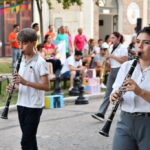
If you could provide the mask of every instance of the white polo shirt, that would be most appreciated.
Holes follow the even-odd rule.
[[[114,55],[118,57],[127,56],[128,58],[128,52],[127,47],[123,46],[125,45],[119,44],[117,48],[113,51],[112,55]],[[111,68],[119,68],[121,65],[121,63],[120,63],[114,59],[110,59],[110,64]],[[111,45],[109,49],[109,53],[111,54],[113,47],[113,45]]]
[[[39,55],[37,53],[32,59],[32,60],[27,63],[26,64],[24,57],[23,59],[20,66],[19,73],[24,79],[30,82],[35,82],[40,83],[41,81],[41,76],[48,74],[48,70],[46,61]],[[20,84],[19,87],[18,99],[17,104],[18,106],[22,106],[30,108],[40,108],[44,107],[44,97],[45,91],[36,89],[31,87]]]
[[[82,66],[82,60],[81,59],[78,61],[75,60],[74,55],[71,55],[71,56],[67,58],[62,68],[61,73],[62,74],[68,71],[70,71],[69,65],[70,65],[76,68],[79,66]]]
[[[121,105],[121,109],[124,111],[132,113],[135,112],[150,112],[150,103],[145,100],[141,97],[138,96],[133,93],[135,92],[128,91],[123,95],[123,99],[124,99]],[[131,78],[135,81],[140,88],[150,92],[150,66],[142,71],[141,70],[140,64],[137,64],[137,65],[133,73]],[[133,61],[134,60],[132,60],[124,63],[119,70],[116,80],[113,86],[113,91],[115,91],[120,88],[122,84],[124,80],[124,79],[130,68]]]

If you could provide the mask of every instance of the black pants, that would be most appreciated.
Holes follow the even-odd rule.
[[[48,62],[52,63],[53,67],[53,73],[55,74],[57,70],[61,70],[62,66],[61,65],[61,61],[58,59],[50,59],[45,61]]]
[[[39,122],[40,121],[40,117],[42,113],[42,109],[40,108],[30,108],[19,106],[17,106],[18,114],[19,121],[22,132],[22,136],[21,143],[22,150],[38,150],[37,145],[36,135]]]

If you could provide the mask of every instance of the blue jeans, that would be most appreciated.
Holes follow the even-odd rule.
[[[42,113],[43,108],[30,108],[19,106],[17,106],[18,114],[19,121],[22,132],[22,137],[21,144],[22,150],[38,150],[36,136],[38,125],[40,121],[40,117]]]
[[[12,67],[16,67],[16,62],[18,59],[20,55],[20,50],[17,48],[13,48],[11,49],[12,53]]]
[[[70,71],[67,71],[61,75],[62,80],[63,79],[66,78],[70,78]],[[75,77],[80,76],[80,72],[78,71],[76,71],[76,73]]]

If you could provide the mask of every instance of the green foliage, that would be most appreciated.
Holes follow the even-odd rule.
[[[0,74],[1,74],[5,73],[3,74],[10,73],[11,73],[11,67],[10,69],[11,64],[7,62],[3,63],[0,62]]]
[[[78,6],[82,5],[82,0],[55,0],[59,3],[62,3],[64,9],[68,9],[69,7],[75,4],[80,5]],[[12,0],[0,0],[0,5],[3,5],[4,1],[5,2],[12,5],[14,4],[14,1]],[[19,4],[20,4],[24,2],[28,2],[32,0],[16,0],[18,5]],[[51,1],[53,0],[46,0],[47,3],[50,9],[52,8],[52,2]],[[43,1],[44,0],[35,0],[38,4],[39,2],[40,7],[42,5]]]
[[[80,6],[82,3],[82,1],[80,0],[63,0],[62,2],[64,10],[65,9],[67,9],[72,5],[76,4]]]

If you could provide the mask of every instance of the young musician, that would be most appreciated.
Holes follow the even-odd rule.
[[[17,36],[20,46],[21,52],[22,52],[24,56],[20,65],[19,73],[14,76],[14,81],[17,86],[19,91],[17,104],[18,116],[22,133],[22,137],[21,144],[22,150],[38,150],[37,146],[36,135],[38,126],[44,105],[44,91],[50,90],[49,89],[48,72],[47,65],[46,61],[38,54],[34,52],[36,51],[34,49],[37,39],[37,35],[35,31],[30,28],[26,28],[19,32],[18,37]],[[10,84],[9,89],[12,88]]]
[[[118,121],[116,130],[113,143],[113,150],[150,150],[150,141],[149,143],[150,135],[150,83],[149,85],[150,79],[150,27],[144,27],[138,34],[136,40],[135,47],[136,49],[136,53],[141,53],[139,60],[139,62],[136,67],[132,75],[131,79],[126,79],[123,85],[123,89],[127,92],[123,95],[123,100],[121,103],[121,113],[119,121]],[[113,86],[113,91],[110,97],[111,101],[115,101],[118,99],[119,95],[118,90],[119,88],[122,84],[125,76],[130,68],[133,61],[134,60],[132,60],[123,64],[120,69],[115,82]]]
[[[109,55],[107,59],[110,61],[110,73],[108,77],[107,84],[107,89],[102,103],[99,109],[98,113],[94,114],[92,114],[92,117],[101,121],[104,121],[105,115],[106,112],[109,105],[109,97],[112,91],[112,86],[116,78],[116,76],[121,65],[123,63],[128,60],[128,52],[127,48],[126,48],[122,45],[123,39],[121,34],[117,32],[113,32],[111,35],[111,40],[112,44],[109,49]]]

